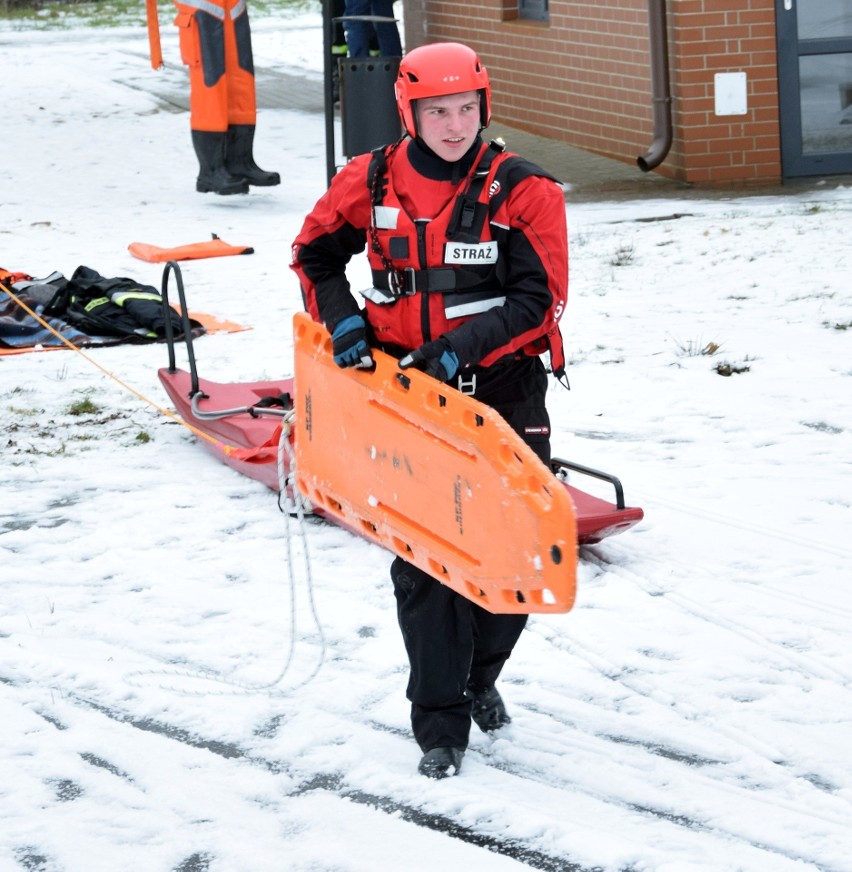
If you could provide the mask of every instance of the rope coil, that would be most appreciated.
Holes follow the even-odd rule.
[[[197,410],[197,401],[204,396],[199,392],[192,396],[193,413],[201,420],[213,419],[241,413],[281,416],[282,423],[277,450],[277,463],[279,484],[278,507],[286,520],[285,528],[286,556],[288,568],[289,603],[288,649],[284,664],[272,680],[261,683],[249,683],[226,677],[213,670],[202,669],[186,670],[148,670],[129,673],[125,676],[126,683],[139,687],[146,686],[142,678],[185,678],[212,682],[229,688],[218,691],[203,690],[193,691],[160,683],[159,688],[190,696],[266,693],[271,694],[286,678],[294,663],[297,631],[296,616],[296,583],[291,522],[294,514],[298,520],[305,563],[305,584],[311,617],[319,639],[320,649],[316,664],[308,677],[288,689],[295,690],[306,685],[317,675],[325,660],[326,642],[314,599],[312,575],[305,520],[305,513],[310,504],[299,495],[295,483],[295,459],[290,438],[296,410],[247,407],[209,412]],[[196,436],[215,445],[227,454],[241,450],[226,444],[199,429],[138,391],[99,363],[59,332],[5,285],[0,284],[0,289],[28,314],[64,344],[123,388],[164,416],[186,428]]]

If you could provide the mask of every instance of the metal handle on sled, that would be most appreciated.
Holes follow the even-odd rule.
[[[187,350],[191,383],[190,398],[199,393],[198,377],[194,353],[192,330],[186,304],[185,294],[181,271],[176,261],[168,261],[164,269],[161,288],[161,294],[164,317],[164,331],[168,348],[169,372],[174,374],[177,370],[174,345],[175,339],[170,318],[171,310],[168,297],[168,283],[170,270],[174,272],[177,287],[180,309],[180,314],[183,330],[183,337]]]
[[[607,481],[613,485],[616,497],[616,510],[623,510],[625,507],[625,503],[622,484],[618,478],[608,473],[563,459],[555,457],[551,459],[551,467],[554,473],[558,474],[559,468],[563,468],[605,481]]]

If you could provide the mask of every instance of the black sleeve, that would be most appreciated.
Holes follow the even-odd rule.
[[[316,302],[322,321],[331,329],[344,318],[359,312],[358,305],[350,290],[350,286],[345,274],[346,266],[354,255],[363,251],[366,244],[366,232],[345,224],[334,232],[318,237],[310,243],[300,246],[299,259],[305,275],[313,283]]]

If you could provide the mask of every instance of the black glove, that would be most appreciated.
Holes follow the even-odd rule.
[[[354,367],[366,369],[372,369],[375,365],[366,337],[366,325],[361,315],[354,315],[345,318],[336,325],[332,333],[333,351],[333,358],[336,365],[341,368]]]
[[[449,381],[457,372],[459,368],[459,360],[449,341],[445,337],[435,341],[426,343],[403,357],[398,362],[399,368],[404,370],[413,366],[423,371],[430,376],[444,382]]]

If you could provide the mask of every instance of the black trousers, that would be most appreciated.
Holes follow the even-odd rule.
[[[471,723],[472,691],[488,688],[494,684],[526,625],[527,615],[490,613],[400,558],[395,558],[391,567],[399,623],[410,666],[407,696],[411,703],[411,720],[414,736],[423,751],[445,746],[467,748]],[[549,419],[545,404],[547,375],[539,358],[524,358],[462,375],[466,383],[476,375],[475,397],[498,411],[546,464],[550,460]]]

